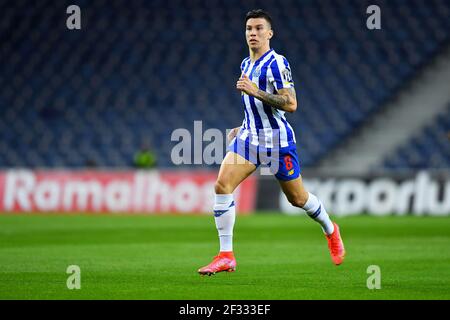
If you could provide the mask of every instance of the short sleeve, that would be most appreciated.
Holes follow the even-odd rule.
[[[246,64],[249,59],[248,57],[246,58],[242,61],[240,67],[241,73],[241,75],[244,70]]]
[[[273,60],[273,61],[270,65],[270,69],[269,80],[274,86],[278,90],[288,88],[294,88],[294,83],[292,78],[291,69],[289,63],[283,56],[280,56]]]

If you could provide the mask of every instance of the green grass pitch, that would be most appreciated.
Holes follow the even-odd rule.
[[[197,216],[53,215],[9,215],[0,215],[0,299],[254,299],[450,299],[450,218],[357,216],[335,219],[340,225],[347,252],[345,263],[337,268],[331,263],[325,239],[318,225],[306,217],[265,214],[238,217],[235,229],[235,253],[238,265],[235,273],[221,273],[210,277],[197,275],[197,269],[208,263],[217,252],[218,242],[213,218],[209,216]],[[67,277],[66,269],[70,265],[78,265],[81,270],[81,290],[69,290],[66,285]],[[368,276],[367,269],[369,265],[378,265],[381,270],[381,289],[369,290],[366,285]]]

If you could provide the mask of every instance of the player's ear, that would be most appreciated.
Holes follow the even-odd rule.
[[[269,39],[268,37],[269,41],[273,36],[273,34],[274,34],[272,29],[270,30],[269,31]]]

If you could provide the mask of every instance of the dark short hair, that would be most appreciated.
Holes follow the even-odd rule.
[[[261,9],[256,9],[249,11],[246,15],[245,24],[249,19],[254,18],[262,18],[266,20],[269,24],[272,29],[272,25],[273,25],[271,16],[265,11]]]

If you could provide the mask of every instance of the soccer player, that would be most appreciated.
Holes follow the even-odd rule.
[[[235,271],[236,267],[232,240],[235,221],[235,203],[233,197],[233,192],[239,184],[257,169],[263,163],[277,168],[274,173],[284,193],[291,204],[304,209],[311,218],[320,224],[327,240],[332,261],[336,266],[343,262],[345,251],[338,225],[331,220],[320,200],[304,188],[301,178],[294,131],[284,116],[285,112],[294,113],[297,108],[297,101],[289,63],[285,57],[275,52],[270,46],[270,40],[273,36],[272,20],[267,12],[260,9],[248,12],[245,19],[246,39],[250,55],[241,62],[241,75],[236,84],[236,89],[241,91],[245,117],[241,126],[232,130],[229,136],[232,140],[229,146],[229,151],[222,162],[215,186],[215,194],[214,215],[220,243],[220,251],[210,264],[197,270],[201,275],[210,275],[223,271]]]

